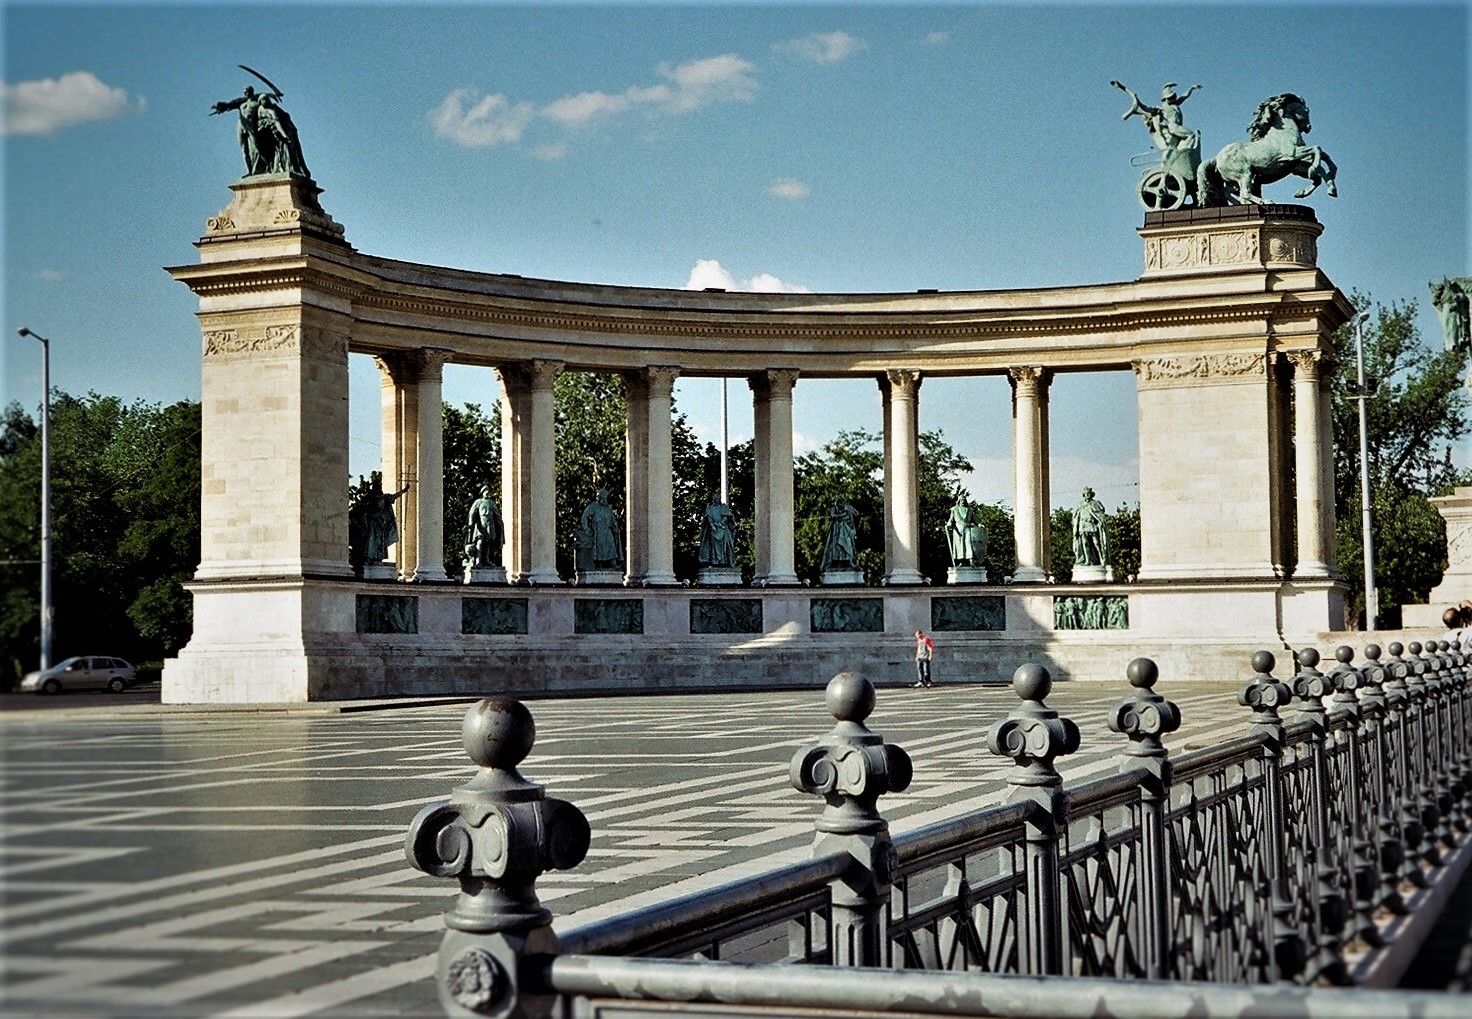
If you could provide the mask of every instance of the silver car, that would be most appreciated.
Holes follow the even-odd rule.
[[[134,666],[119,658],[95,656],[69,657],[46,670],[27,673],[20,685],[20,690],[51,694],[67,690],[95,689],[121,693],[134,683],[135,675]]]

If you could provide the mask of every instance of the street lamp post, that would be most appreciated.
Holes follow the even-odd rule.
[[[1358,404],[1359,444],[1362,505],[1362,518],[1366,619],[1366,630],[1375,631],[1378,613],[1378,593],[1375,586],[1371,499],[1367,444],[1366,401],[1367,397],[1362,338],[1362,325],[1369,315],[1369,311],[1360,311],[1353,320],[1357,362],[1357,387],[1355,398]]]
[[[18,331],[19,335],[36,339],[42,345],[42,376],[43,398],[41,425],[41,478],[40,567],[41,571],[40,652],[39,668],[42,672],[50,667],[52,655],[53,609],[51,585],[50,459],[49,421],[50,417],[49,340],[22,326]]]

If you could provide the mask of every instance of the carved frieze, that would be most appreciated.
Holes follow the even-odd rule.
[[[1316,266],[1317,254],[1315,233],[1307,230],[1254,225],[1245,227],[1223,227],[1216,229],[1198,229],[1194,232],[1146,236],[1144,246],[1146,275],[1212,271],[1221,269],[1284,264],[1308,267]]]
[[[346,360],[349,341],[346,333],[310,327],[304,329],[296,324],[274,324],[263,326],[205,330],[203,354],[206,359],[254,357],[276,357],[294,354],[321,359]]]
[[[1266,377],[1266,355],[1262,353],[1234,353],[1230,354],[1190,355],[1145,359],[1135,362],[1134,367],[1140,384],[1167,384],[1187,382],[1249,381]]]

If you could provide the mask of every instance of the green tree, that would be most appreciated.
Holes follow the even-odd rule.
[[[51,406],[53,658],[92,652],[117,654],[142,664],[180,648],[190,631],[189,603],[182,585],[198,564],[199,460],[199,407],[189,402],[166,407],[89,393],[85,398],[55,392]],[[0,559],[5,562],[5,592],[0,598],[0,680],[11,681],[35,663],[39,647],[40,444],[36,425],[19,406],[7,408],[0,440]]]
[[[1117,582],[1133,582],[1140,570],[1141,554],[1140,508],[1138,503],[1132,507],[1121,505],[1114,513],[1107,515],[1105,526],[1108,548],[1108,561]]]
[[[882,484],[883,456],[878,448],[879,436],[865,431],[844,431],[817,452],[796,457],[794,464],[794,483],[796,568],[799,578],[816,584],[821,576],[823,552],[832,506],[842,498],[858,511],[857,546],[858,568],[862,570],[867,584],[880,584],[884,570],[884,502]]]
[[[1367,382],[1366,429],[1377,586],[1380,590],[1380,626],[1399,626],[1401,605],[1425,600],[1447,563],[1444,523],[1426,498],[1447,491],[1460,480],[1451,458],[1451,448],[1469,432],[1468,398],[1461,384],[1464,355],[1434,349],[1422,341],[1415,324],[1417,303],[1373,304],[1367,296],[1356,293],[1350,298],[1356,307],[1372,312],[1362,335]],[[1351,614],[1363,623],[1365,607],[1362,542],[1356,354],[1353,328],[1345,325],[1332,337],[1338,366],[1331,383],[1334,442],[1334,474],[1337,558],[1351,589]]]

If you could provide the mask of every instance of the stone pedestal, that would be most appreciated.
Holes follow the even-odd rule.
[[[698,570],[697,583],[701,586],[739,586],[742,582],[741,569],[733,567],[702,567]]]
[[[1078,583],[1113,582],[1114,578],[1111,567],[1094,565],[1076,565],[1072,569],[1072,581]]]
[[[381,560],[364,563],[362,575],[364,580],[383,581],[395,581],[398,576],[396,565]]]
[[[947,576],[947,583],[951,585],[980,584],[986,584],[988,579],[985,567],[965,565],[948,567]]]
[[[577,586],[623,586],[625,578],[623,571],[614,569],[593,569],[575,572],[573,583]]]
[[[489,567],[465,567],[462,583],[469,585],[474,584],[497,584],[504,585],[507,581],[507,574],[505,568],[501,566],[493,566]]]
[[[1448,565],[1439,584],[1430,592],[1428,605],[1407,605],[1402,607],[1403,625],[1408,628],[1423,628],[1444,629],[1441,617],[1444,610],[1472,596],[1472,485],[1454,488],[1452,495],[1429,499],[1445,520],[1446,528]]]
[[[850,586],[863,585],[864,579],[862,571],[855,569],[829,569],[823,571],[821,577],[822,586]]]

